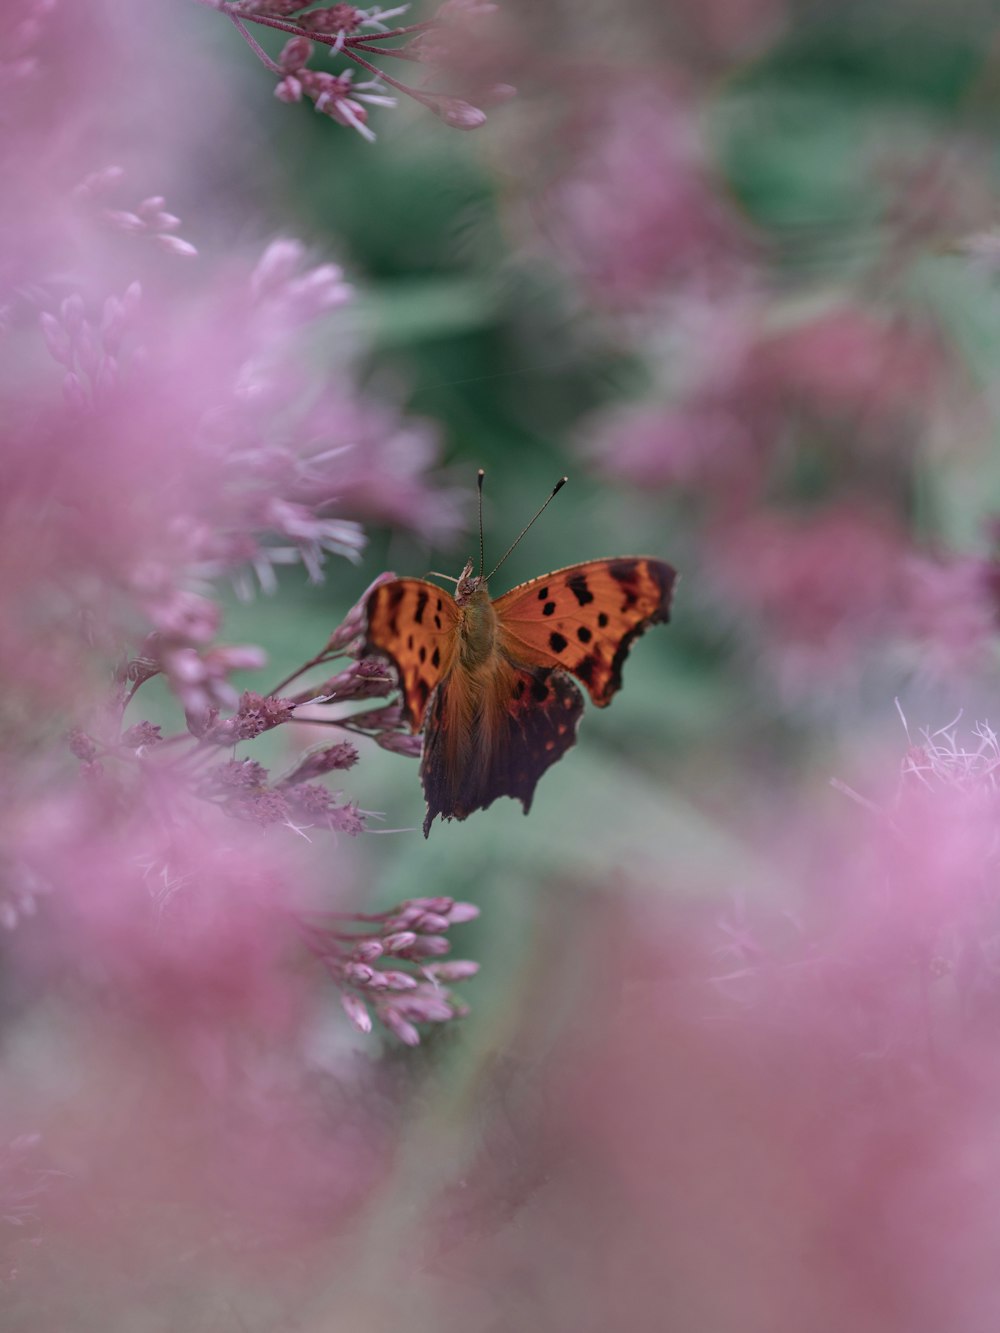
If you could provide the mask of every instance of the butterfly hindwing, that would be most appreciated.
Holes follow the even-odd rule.
[[[581,680],[596,705],[605,707],[621,685],[622,668],[632,642],[652,624],[668,622],[676,571],[667,563],[647,557],[619,557],[570,566],[522,584],[500,597],[494,604],[505,650],[515,662],[541,666],[560,666]]]
[[[366,607],[367,623],[365,651],[382,653],[392,661],[399,675],[404,711],[413,731],[420,730],[429,700],[441,680],[451,669],[455,654],[459,612],[452,596],[427,581],[403,578],[380,584],[370,594]]]
[[[520,801],[527,815],[539,777],[575,743],[577,725],[583,710],[583,697],[573,681],[562,670],[543,667],[517,667],[504,662],[492,676],[490,708],[470,708],[466,681],[459,671],[444,678],[435,692],[428,710],[421,776],[428,811],[422,828],[426,837],[436,815],[462,820],[475,810],[486,808],[499,796],[509,796]]]

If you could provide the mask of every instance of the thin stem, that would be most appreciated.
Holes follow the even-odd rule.
[[[228,16],[254,52],[269,71],[280,76],[284,73],[280,65],[271,58],[264,50],[248,30],[242,20],[233,13],[229,11]]]
[[[416,32],[425,31],[438,25],[436,20],[427,20],[415,24],[399,27],[383,33],[367,34],[346,38],[346,42],[351,44],[383,41]]]
[[[266,697],[276,697],[280,691],[307,671],[314,667],[336,659],[344,654],[336,652],[330,654],[325,647],[317,656],[302,665],[268,691]]]
[[[425,105],[431,105],[433,97],[426,95],[420,91],[401,82],[356,54],[356,48],[350,48],[344,47],[342,54],[349,59],[360,65],[390,86]]]
[[[351,51],[363,51],[385,57],[393,57],[413,62],[419,63],[419,57],[403,49],[377,48],[359,42],[352,43],[349,50],[345,46],[342,50],[342,54],[349,55]]]

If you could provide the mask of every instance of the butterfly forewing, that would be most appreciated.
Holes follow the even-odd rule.
[[[560,666],[583,682],[595,704],[605,707],[620,687],[622,667],[632,642],[652,624],[668,622],[676,571],[667,563],[647,557],[621,557],[577,564],[517,586],[494,602],[506,653],[515,661],[542,666]]]
[[[415,731],[420,729],[430,697],[443,676],[451,669],[456,649],[459,612],[454,600],[447,592],[424,580],[400,579],[378,585],[370,595],[367,604],[367,628],[365,652],[378,652],[390,658],[399,673],[403,705],[410,726]]]

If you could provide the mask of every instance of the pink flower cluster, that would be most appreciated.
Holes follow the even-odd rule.
[[[409,1046],[420,1043],[419,1023],[442,1023],[469,1011],[441,983],[462,981],[475,975],[479,964],[469,960],[434,961],[451,951],[447,933],[451,926],[470,921],[479,916],[479,908],[444,896],[414,899],[381,914],[310,919],[302,924],[308,942],[342,989],[342,1003],[349,1018],[362,1033],[371,1032],[372,1022],[368,1005],[372,1002],[377,1020]]]
[[[958,546],[943,533],[914,523],[912,499],[928,460],[970,461],[990,446],[990,402],[974,385],[945,310],[913,298],[909,277],[942,252],[942,235],[960,254],[989,245],[983,223],[996,209],[988,162],[964,148],[932,140],[890,164],[859,148],[857,168],[882,206],[877,230],[863,264],[796,264],[792,248],[737,210],[725,178],[725,131],[706,132],[721,96],[717,80],[678,74],[663,63],[655,72],[610,87],[557,65],[552,72],[570,108],[556,128],[559,146],[532,207],[552,256],[612,321],[612,344],[631,353],[646,373],[632,400],[615,400],[580,423],[581,452],[601,475],[656,495],[692,546],[686,565],[704,571],[705,589],[730,627],[756,626],[754,647],[766,676],[797,696],[859,671],[862,659],[919,663],[924,674],[982,670],[998,623],[985,512],[977,545]]]
[[[515,1318],[528,1284],[541,1305],[558,1310],[557,1326],[777,1330],[974,1330],[989,1323],[1000,1297],[994,1254],[1000,1227],[1000,1148],[995,1127],[1000,1071],[995,1032],[1000,1005],[1000,894],[997,889],[1000,744],[987,724],[966,729],[957,723],[913,737],[901,761],[871,753],[850,774],[862,790],[827,788],[828,799],[767,803],[759,830],[746,821],[732,871],[683,907],[649,883],[617,883],[612,894],[591,896],[591,920],[575,922],[571,965],[549,957],[543,980],[522,1000],[518,1047],[522,1062],[482,1095],[483,1130],[474,1162],[464,1162],[436,1202],[424,1237],[425,1281],[441,1307],[455,1288],[480,1290],[501,1323]],[[538,1035],[538,1009],[552,1016],[559,1004],[566,1019]],[[583,1251],[587,1263],[553,1264],[552,1255]],[[763,871],[767,897],[748,886]]]

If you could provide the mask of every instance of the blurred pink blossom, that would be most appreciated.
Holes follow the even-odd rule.
[[[995,1029],[1000,1003],[1000,899],[996,890],[999,747],[991,728],[913,733],[902,764],[880,748],[854,766],[855,800],[830,789],[828,801],[779,801],[766,812],[758,845],[773,881],[770,904],[743,896],[740,878],[685,908],[662,893],[663,884],[619,884],[575,935],[572,980],[553,957],[522,1005],[518,1057],[502,1078],[486,1075],[479,1086],[483,1127],[475,1160],[454,1173],[421,1240],[422,1274],[445,1307],[444,1289],[473,1292],[501,1323],[527,1311],[534,1325],[734,1330],[975,1330],[989,1324],[1000,1300],[994,1255],[999,1228],[1000,1145],[995,1129],[1000,1085]],[[540,1034],[536,1017],[550,989],[566,1002],[567,1019]],[[743,900],[739,914],[712,915],[729,893]]]
[[[840,503],[807,514],[761,510],[739,522],[720,523],[707,547],[709,576],[746,629],[769,670],[777,668],[780,685],[797,692],[856,668],[860,649],[888,631],[898,603],[906,543],[892,521],[863,504]]]
[[[614,89],[610,98],[599,80],[600,97],[580,96],[575,120],[564,132],[559,171],[543,198],[541,221],[563,263],[578,273],[590,290],[612,306],[646,306],[669,288],[722,287],[738,270],[748,243],[719,193],[699,124],[695,100],[678,78],[668,82],[638,82]]]

